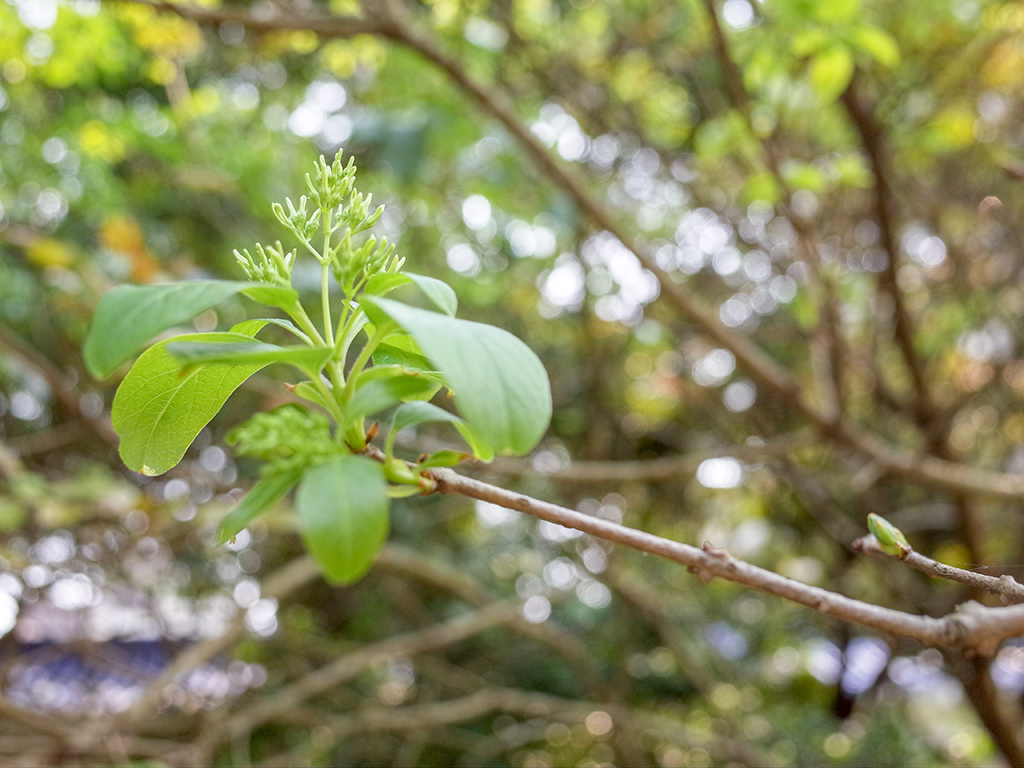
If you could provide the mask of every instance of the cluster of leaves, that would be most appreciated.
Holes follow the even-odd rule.
[[[194,439],[247,377],[271,364],[295,367],[305,378],[289,388],[317,412],[290,406],[256,416],[231,435],[240,453],[266,461],[263,477],[221,526],[220,540],[227,541],[295,486],[299,528],[329,578],[344,584],[366,572],[386,537],[388,498],[432,491],[431,468],[456,464],[469,455],[448,450],[423,455],[413,468],[394,454],[395,435],[404,427],[427,422],[451,422],[463,434],[476,458],[529,451],[541,439],[551,416],[551,395],[543,364],[521,341],[501,329],[456,318],[455,292],[441,280],[405,271],[386,238],[364,237],[384,212],[356,190],[354,160],[343,165],[340,150],[331,164],[321,157],[306,180],[310,195],[272,207],[277,219],[321,265],[321,327],[307,314],[291,281],[298,251],[257,245],[255,258],[246,250],[234,254],[251,282],[197,281],[155,286],[120,286],[102,297],[84,350],[86,363],[97,378],[111,374],[153,336],[192,318],[238,292],[287,316],[240,321],[228,331],[179,335],[156,343],[139,357],[120,385],[111,412],[124,463],[145,475],[160,475],[178,463]],[[379,428],[367,420],[393,410],[383,463],[360,456]],[[403,285],[416,285],[439,311],[430,311],[383,297]],[[255,339],[266,326],[282,328],[301,343],[282,346]],[[461,417],[427,402],[444,386],[450,391]],[[340,290],[337,310],[331,288]]]

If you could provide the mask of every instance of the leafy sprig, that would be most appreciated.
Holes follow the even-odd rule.
[[[356,166],[339,152],[330,165],[322,156],[306,179],[308,195],[271,206],[276,218],[302,247],[288,251],[279,243],[234,252],[248,281],[199,281],[157,286],[122,286],[109,291],[99,303],[85,348],[86,363],[96,377],[108,376],[138,352],[150,338],[239,293],[288,315],[247,320],[226,331],[180,335],[153,345],[136,360],[115,395],[112,418],[126,465],[147,475],[161,474],[179,462],[195,437],[247,377],[269,365],[286,365],[302,376],[288,388],[305,403],[254,416],[228,436],[238,453],[263,461],[262,478],[221,525],[220,538],[225,542],[295,487],[299,529],[329,579],[345,583],[361,576],[387,535],[388,499],[432,491],[431,467],[452,466],[470,455],[488,461],[498,453],[525,453],[537,444],[551,417],[551,397],[546,373],[538,358],[522,342],[501,329],[456,318],[457,298],[444,281],[407,271],[388,239],[370,233],[385,210],[355,188]],[[471,453],[440,451],[409,464],[394,454],[397,430],[430,421],[452,423],[466,439]],[[295,263],[304,250],[321,265],[320,325],[311,318],[291,282]],[[362,456],[386,414],[391,414],[380,463]],[[427,310],[384,296],[410,284],[438,311]],[[267,327],[285,328],[298,343],[283,347],[256,338]],[[458,415],[427,402],[442,388],[450,390]]]

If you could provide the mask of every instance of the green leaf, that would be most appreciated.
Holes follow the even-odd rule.
[[[167,345],[184,339],[214,343],[226,336],[241,336],[241,334],[206,333],[181,336],[156,344],[139,357],[118,389],[113,402],[111,415],[113,426],[120,438],[120,455],[129,468],[147,475],[161,474],[176,465],[201,429],[213,418],[233,391],[251,375],[265,366],[263,362],[241,364],[221,363],[198,364],[188,371],[182,371],[180,362],[167,351]]]
[[[257,517],[286,495],[290,489],[298,483],[302,474],[301,467],[289,472],[282,472],[264,476],[254,485],[235,508],[220,523],[217,544],[224,544],[232,539]]]
[[[388,530],[388,502],[386,480],[382,466],[364,456],[342,455],[326,463],[307,470],[299,484],[295,502],[299,527],[307,548],[320,565],[329,580],[338,584],[350,583],[363,575],[369,568],[386,539]]]
[[[419,400],[428,399],[434,395],[440,387],[436,381],[426,376],[413,373],[398,367],[373,368],[360,376],[355,393],[345,409],[347,419],[352,419],[370,416],[404,401],[412,399]]]
[[[115,287],[103,295],[98,304],[83,350],[85,362],[91,375],[97,378],[107,377],[120,365],[132,357],[154,336],[174,326],[187,321],[230,296],[250,287],[251,283],[223,281],[191,281],[168,285],[146,286],[127,285]]]
[[[372,321],[377,322],[387,317],[398,323],[413,339],[427,358],[445,377],[454,395],[456,405],[473,440],[470,444],[479,456],[495,453],[521,454],[529,451],[539,442],[549,423],[552,409],[550,387],[545,369],[538,358],[523,342],[502,329],[408,306],[388,299],[366,298],[363,305]]]
[[[197,363],[224,362],[237,364],[256,363],[267,365],[274,363],[284,363],[296,366],[312,377],[318,374],[332,354],[334,349],[327,347],[292,346],[284,347],[252,340],[242,341],[246,338],[240,334],[222,333],[221,338],[204,341],[171,342],[167,348],[168,352],[184,365],[193,365]]]
[[[441,450],[435,452],[416,465],[422,469],[437,467],[450,467],[455,466],[470,457],[467,453],[449,450]]]
[[[320,406],[326,410],[330,411],[330,406],[324,399],[320,392],[311,381],[304,381],[295,386],[293,393],[298,396]]]
[[[825,189],[827,182],[826,178],[821,169],[811,163],[795,160],[787,160],[782,163],[781,171],[784,179],[793,187],[819,193]]]
[[[851,187],[860,188],[869,188],[872,184],[873,177],[870,169],[861,154],[846,154],[835,157],[834,164],[840,184]]]
[[[402,404],[395,412],[385,444],[385,453],[392,456],[395,439],[400,430],[406,427],[421,423],[436,422],[445,422],[458,423],[463,421],[460,417],[433,404],[423,401],[416,401]]]
[[[464,421],[454,423],[454,425],[473,452],[474,457],[479,460],[485,462],[490,462],[495,458],[496,450],[486,438],[475,430],[471,425]]]
[[[811,28],[802,30],[793,35],[789,43],[789,47],[790,53],[799,58],[807,57],[817,52],[826,46],[833,38],[820,28]]]
[[[446,283],[437,278],[406,272],[404,274],[410,278],[431,301],[443,313],[454,317],[457,311],[458,303],[455,291]]]
[[[813,3],[813,16],[818,20],[826,23],[839,24],[854,20],[860,12],[860,0],[830,0],[823,2],[819,1]]]
[[[245,283],[243,293],[251,299],[268,306],[273,306],[290,313],[298,303],[298,294],[296,290],[287,286],[265,285],[255,285],[251,283]]]
[[[460,417],[433,404],[426,402],[419,401],[404,404],[396,410],[392,424],[392,429],[396,432],[408,426],[421,423],[434,422],[456,422],[463,421]]]
[[[830,103],[836,100],[848,86],[854,71],[854,58],[849,48],[842,44],[836,43],[814,55],[811,60],[808,76],[810,84],[822,101],[826,103]]]
[[[423,355],[410,336],[403,334],[388,336],[388,341],[378,345],[373,354],[374,366],[384,366],[399,365],[409,369],[424,372],[434,372],[432,363]]]
[[[368,279],[363,289],[365,294],[375,296],[382,296],[398,287],[408,284],[412,281],[407,275],[400,272],[388,272],[386,273],[379,273],[374,275]]]
[[[309,336],[299,329],[294,323],[289,320],[280,318],[262,318],[249,321],[243,321],[240,326],[247,322],[260,322],[264,325],[271,324],[278,326],[286,330],[309,345],[313,343]],[[238,326],[231,328],[232,331],[238,331]]]
[[[864,25],[850,30],[847,36],[851,44],[871,57],[885,68],[893,69],[898,66],[901,58],[898,42],[891,34],[884,30],[876,27]]]
[[[239,322],[230,329],[231,333],[243,334],[248,337],[253,337],[264,327],[269,323],[274,321],[271,319],[250,319]]]
[[[774,174],[768,171],[750,174],[743,185],[742,192],[743,199],[748,202],[762,200],[772,204],[776,203],[781,199],[783,191]]]

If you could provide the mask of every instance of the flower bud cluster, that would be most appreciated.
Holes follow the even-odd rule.
[[[237,454],[263,460],[265,473],[279,473],[303,468],[321,463],[327,458],[346,451],[331,437],[328,419],[325,415],[293,405],[286,405],[269,412],[257,414],[231,431],[226,442],[235,446]]]
[[[399,272],[405,261],[394,256],[395,247],[384,238],[368,237],[360,242],[354,242],[353,238],[371,229],[380,220],[385,206],[372,207],[372,195],[363,195],[355,189],[356,165],[351,157],[345,165],[340,150],[330,165],[322,155],[315,164],[313,174],[305,174],[309,195],[300,196],[297,204],[287,197],[284,204],[274,203],[271,209],[279,222],[308,248],[324,266],[330,265],[335,278],[348,295],[355,293],[364,279],[383,272]],[[248,251],[235,252],[236,259],[251,280],[273,284],[290,285],[295,252],[284,254],[279,243],[276,249],[256,245],[258,259],[251,256]],[[314,244],[314,236],[322,227],[326,242]],[[337,241],[330,240],[337,233]]]
[[[339,150],[332,164],[328,165],[322,154],[315,164],[313,175],[306,174],[306,182],[311,194],[316,201],[320,209],[328,211],[337,209],[354,190],[356,167],[354,163],[354,158],[350,158],[346,166],[341,165],[342,152]]]
[[[321,218],[321,210],[307,211],[308,198],[304,195],[299,198],[299,205],[297,209],[290,198],[285,199],[288,208],[287,212],[280,203],[273,203],[272,209],[277,219],[303,243],[308,243],[318,228]]]
[[[290,285],[292,269],[296,256],[296,250],[285,253],[279,241],[275,246],[264,248],[259,242],[255,246],[259,260],[255,259],[246,248],[240,252],[236,249],[234,253],[236,259],[251,281],[275,285]]]
[[[340,252],[348,245],[349,253],[347,258],[335,259],[333,263],[334,276],[340,285],[347,288],[351,287],[364,275],[370,276],[380,273],[399,271],[404,263],[404,258],[394,257],[395,247],[383,236],[379,242],[376,237],[371,236],[357,249],[352,249],[348,236],[339,248]]]

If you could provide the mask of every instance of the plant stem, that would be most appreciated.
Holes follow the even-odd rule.
[[[303,332],[308,335],[315,345],[324,346],[326,342],[317,329],[300,302],[296,301],[293,309],[289,311],[289,314]]]
[[[324,328],[324,338],[329,340],[334,338],[330,305],[329,298],[329,282],[328,284],[330,266],[328,261],[322,262],[322,277],[321,298]]]
[[[345,387],[345,391],[343,397],[346,402],[349,400],[354,392],[354,385],[358,375],[365,367],[379,343],[388,335],[390,331],[378,327],[360,352],[353,365],[349,373],[349,377]]]

